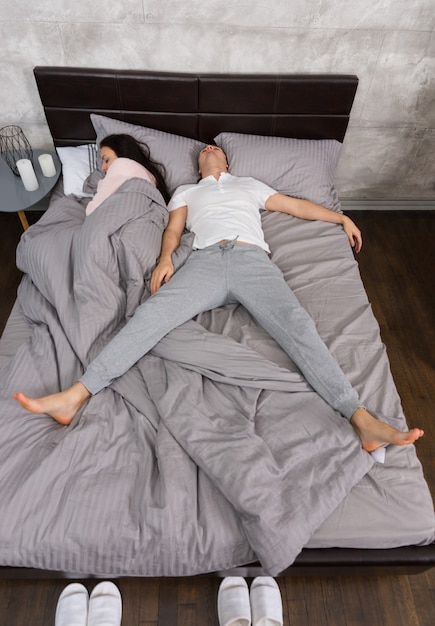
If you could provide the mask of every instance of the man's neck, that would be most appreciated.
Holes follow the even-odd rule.
[[[219,180],[221,173],[228,173],[226,172],[221,170],[221,168],[210,168],[201,172],[201,178],[204,179],[210,176],[214,176],[215,180]]]

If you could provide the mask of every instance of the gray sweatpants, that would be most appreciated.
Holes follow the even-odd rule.
[[[80,380],[91,394],[95,394],[129,369],[163,337],[173,329],[200,313],[230,303],[241,303],[287,353],[298,367],[310,385],[325,401],[349,419],[360,404],[358,395],[321,339],[313,321],[287,285],[281,272],[264,251],[257,246],[228,242],[192,252],[186,262],[159,291],[138,307],[133,317],[92,362]]]

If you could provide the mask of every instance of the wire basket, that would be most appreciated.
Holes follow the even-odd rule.
[[[19,126],[9,125],[0,129],[0,146],[1,156],[3,157],[14,174],[18,176],[19,172],[15,162],[21,159],[28,159],[32,160],[33,156],[33,152],[29,142]]]

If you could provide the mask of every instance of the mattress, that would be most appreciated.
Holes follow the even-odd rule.
[[[71,338],[78,329],[65,331],[63,319],[53,312],[47,285],[37,286],[26,276],[0,342],[2,438],[0,456],[0,498],[4,512],[0,525],[0,564],[98,575],[181,576],[228,569],[260,560],[264,570],[275,575],[290,565],[303,548],[352,548],[381,549],[412,545],[426,545],[434,541],[435,527],[433,504],[414,446],[388,447],[382,464],[360,449],[350,426],[309,388],[290,359],[241,306],[231,305],[204,313],[165,338],[153,352],[82,411],[69,428],[62,427],[48,417],[26,414],[10,399],[18,384],[26,384],[28,394],[54,391],[77,376],[86,360]],[[261,219],[272,257],[282,271],[287,282],[316,323],[319,332],[372,414],[404,430],[406,422],[382,340],[359,274],[358,265],[341,226],[319,222],[308,222],[286,215],[265,213]],[[38,249],[38,237],[46,244],[48,234],[70,253],[85,222],[83,206],[71,199],[57,199],[28,238]],[[243,471],[246,438],[259,438],[268,451],[250,460],[250,472]],[[60,247],[44,253],[40,274],[52,266]],[[60,285],[64,275],[47,273],[50,286]],[[217,405],[220,430],[216,433]],[[131,247],[121,258],[130,258]],[[142,235],[134,224],[135,237]]]

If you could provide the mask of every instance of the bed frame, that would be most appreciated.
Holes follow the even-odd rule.
[[[343,141],[359,79],[355,75],[275,74],[189,74],[83,68],[35,67],[34,74],[45,113],[55,146],[71,146],[95,141],[95,133],[90,120],[90,112],[209,142],[221,131],[316,139],[333,139]],[[408,547],[380,550],[342,549],[305,549],[282,575],[391,575],[420,573],[435,565],[435,544],[422,547]],[[70,577],[75,575],[29,569],[2,567],[0,576],[5,578]],[[258,576],[262,569],[256,564],[215,573],[220,576],[233,575]]]

